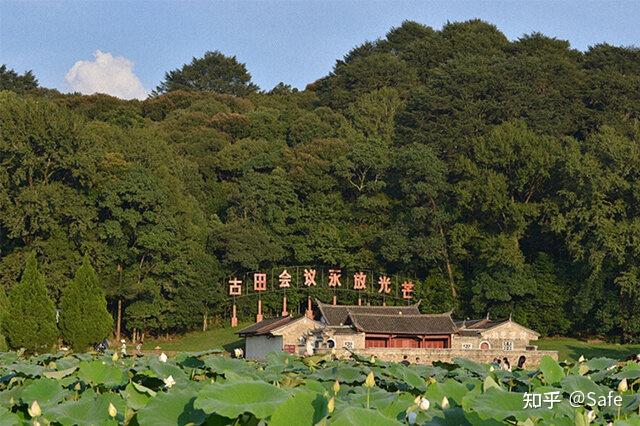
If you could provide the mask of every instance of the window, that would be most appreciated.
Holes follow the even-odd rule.
[[[512,351],[513,349],[513,342],[511,341],[504,341],[503,344],[503,350],[508,351]]]
[[[480,345],[480,349],[485,350],[489,350],[491,347],[488,341],[482,341]]]
[[[353,349],[354,347],[354,342],[352,341],[345,341],[344,343],[344,347],[348,349]]]
[[[472,343],[463,343],[462,345],[462,349],[472,349],[473,347]]]

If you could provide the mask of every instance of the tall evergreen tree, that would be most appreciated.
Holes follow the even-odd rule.
[[[30,352],[35,352],[49,349],[55,342],[58,336],[58,331],[56,325],[56,314],[54,304],[47,292],[44,275],[39,271],[35,253],[31,253],[27,258],[25,268],[19,283],[13,287],[8,297],[9,304],[3,324],[9,344],[13,349],[24,348]]]
[[[104,292],[99,284],[98,277],[85,254],[82,264],[77,270],[74,278],[62,292],[61,303],[60,327],[64,340],[77,350],[84,350],[91,344],[100,341],[109,335],[113,328],[113,319],[107,310]]]

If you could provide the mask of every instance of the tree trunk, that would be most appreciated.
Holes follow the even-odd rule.
[[[454,304],[456,303],[457,297],[457,292],[455,288],[455,284],[453,276],[453,272],[448,253],[447,242],[444,230],[441,224],[438,224],[438,230],[444,243],[443,254],[450,284],[451,292]],[[430,198],[430,199],[434,213],[437,207],[434,198]]]
[[[117,314],[116,335],[116,341],[120,343],[121,335],[121,329],[122,309],[122,299],[118,299],[117,310]]]
[[[207,325],[208,317],[207,312],[205,312],[203,318],[203,331],[206,331],[207,329]]]

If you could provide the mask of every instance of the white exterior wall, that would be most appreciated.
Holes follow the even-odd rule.
[[[264,360],[267,353],[272,352],[279,352],[283,350],[283,340],[282,336],[273,336],[275,337],[261,335],[259,336],[248,336],[245,340],[245,356],[247,359]]]

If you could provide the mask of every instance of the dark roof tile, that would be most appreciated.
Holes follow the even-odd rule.
[[[259,335],[268,334],[272,330],[288,323],[294,319],[290,315],[285,317],[277,317],[263,320],[235,333],[241,336],[254,335]]]
[[[400,315],[374,314],[355,312],[349,312],[349,318],[350,322],[357,330],[370,333],[407,334],[416,335],[439,334],[451,334],[456,332],[456,328],[449,314],[434,314]]]
[[[344,325],[347,320],[349,312],[368,314],[406,315],[419,315],[418,303],[416,304],[405,306],[370,306],[348,305],[337,305],[325,304],[317,300],[317,304],[320,310],[322,316],[328,325],[335,326]]]

